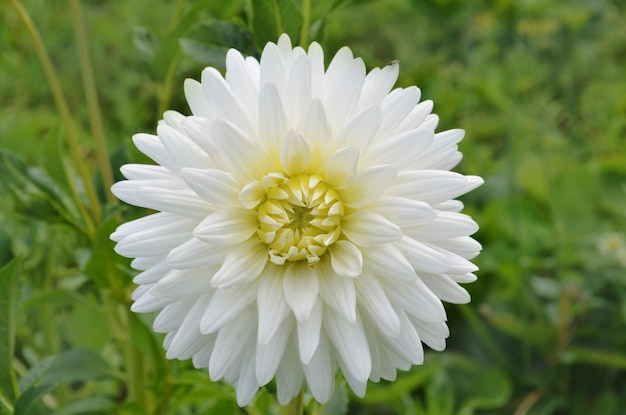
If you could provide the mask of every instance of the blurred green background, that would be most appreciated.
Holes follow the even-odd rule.
[[[471,305],[447,306],[451,335],[446,352],[427,352],[425,364],[399,376],[395,383],[370,384],[364,400],[349,395],[341,383],[327,408],[308,403],[310,413],[343,414],[622,414],[626,405],[626,6],[622,0],[427,0],[329,1],[313,2],[311,39],[321,42],[329,56],[346,44],[372,69],[397,58],[401,64],[399,86],[419,85],[424,99],[433,99],[441,130],[463,127],[467,134],[460,146],[465,158],[456,170],[485,177],[486,184],[465,198],[466,209],[482,227],[475,236],[483,245],[477,281],[467,287],[473,298]],[[81,213],[71,197],[72,188],[88,204],[67,147],[66,134],[31,38],[10,2],[0,3],[0,266],[0,387],[18,378],[18,390],[0,395],[0,413],[46,414],[121,413],[197,414],[279,413],[270,386],[247,409],[237,409],[231,387],[209,381],[205,371],[194,371],[189,362],[165,362],[160,337],[151,333],[151,319],[127,312],[133,287],[127,261],[112,254],[108,235],[120,221],[143,213],[108,203],[86,100],[68,0],[23,0],[23,4],[43,38],[77,126],[81,150],[103,211],[91,231],[81,225]],[[186,77],[198,78],[205,64],[221,65],[228,45],[254,55],[275,33],[246,12],[263,1],[135,1],[89,0],[81,3],[110,158],[116,177],[121,163],[146,161],[132,146],[130,138],[135,132],[153,132],[163,110],[169,108],[188,114],[181,85]],[[290,8],[284,22],[296,39],[301,19]],[[144,383],[140,391],[129,388],[133,376]]]

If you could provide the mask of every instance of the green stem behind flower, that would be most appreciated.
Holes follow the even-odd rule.
[[[302,388],[299,394],[285,407],[281,408],[281,415],[302,415],[304,412],[304,399],[303,401],[304,393],[304,388]]]
[[[165,76],[165,78],[162,83],[157,89],[158,100],[157,119],[160,119],[168,108],[171,97],[172,84],[179,64],[182,58],[182,51],[179,47],[169,63]],[[185,1],[186,0],[177,0],[170,24],[170,30],[174,30],[182,13]]]
[[[48,82],[56,107],[60,114],[67,137],[70,153],[80,175],[87,195],[95,222],[99,222],[101,217],[101,207],[93,186],[90,180],[89,173],[80,149],[77,131],[61,86],[60,81],[38,31],[27,12],[18,0],[10,0],[31,37],[37,54]],[[68,177],[69,187],[76,204],[77,209],[79,210],[87,228],[87,233],[93,235],[95,227],[94,222],[86,210],[75,188],[71,184],[74,178]]]
[[[310,14],[311,10],[311,0],[303,0],[301,8],[302,8],[302,12],[303,22],[300,35],[300,40],[299,45],[305,49],[307,49],[309,41],[310,22],[311,18]]]
[[[98,163],[100,167],[107,202],[111,204],[117,204],[117,200],[109,190],[113,184],[113,176],[108,152],[96,85],[94,77],[93,67],[91,63],[87,41],[87,35],[80,7],[80,0],[70,0],[76,41],[77,45],[79,61],[85,94],[86,101],[92,133],[96,143]]]

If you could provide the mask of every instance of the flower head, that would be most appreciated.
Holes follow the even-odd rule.
[[[223,379],[235,385],[240,406],[251,401],[260,387],[275,379],[280,403],[287,403],[306,384],[317,401],[326,402],[331,395],[338,367],[355,393],[363,397],[368,380],[395,379],[396,372],[424,362],[422,342],[436,350],[443,350],[448,333],[443,302],[468,303],[470,295],[457,283],[474,282],[476,267],[469,261],[480,252],[480,245],[469,236],[479,228],[462,210],[462,203],[454,199],[482,184],[482,179],[448,171],[462,159],[456,145],[465,134],[461,129],[434,133],[438,120],[431,101],[420,102],[419,88],[393,89],[399,70],[397,62],[367,73],[363,61],[353,56],[349,48],[340,49],[325,70],[322,48],[314,42],[307,51],[293,46],[286,34],[264,48],[260,61],[231,50],[227,53],[225,78],[213,67],[203,70],[201,82],[186,80],[185,92],[193,117],[166,111],[155,135],[138,134],[133,137],[137,147],[159,165],[126,165],[121,169],[127,180],[115,184],[112,190],[120,200],[159,212],[120,226],[112,236],[118,253],[134,259],[131,265],[141,272],[136,276],[132,310],[142,313],[158,311],[153,329],[166,334],[164,342],[168,358],[193,359],[194,366],[208,368],[211,380]]]

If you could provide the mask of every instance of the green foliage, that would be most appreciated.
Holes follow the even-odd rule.
[[[152,130],[166,108],[189,114],[181,88],[185,77],[198,79],[204,64],[223,68],[224,55],[231,46],[253,57],[284,31],[304,47],[313,40],[323,43],[327,58],[346,44],[372,68],[398,58],[401,63],[399,86],[419,85],[424,99],[434,99],[441,130],[462,127],[468,132],[459,149],[465,154],[458,171],[485,176],[485,185],[464,199],[468,211],[482,227],[475,237],[484,245],[477,282],[468,286],[473,298],[472,304],[448,308],[451,336],[446,353],[427,352],[424,365],[399,374],[396,381],[370,384],[363,400],[348,394],[345,381],[338,381],[331,401],[323,409],[305,396],[305,406],[311,414],[591,414],[620,414],[626,406],[626,397],[618,393],[626,384],[626,145],[626,105],[624,9],[617,0],[582,1],[332,0],[162,1],[82,2],[113,167],[145,160],[130,144],[131,133]],[[24,0],[57,70],[79,134],[91,180],[81,181],[34,48],[10,2],[3,2],[0,29],[0,299],[0,414],[167,414],[222,413],[279,414],[271,383],[248,408],[238,409],[232,387],[210,381],[205,371],[195,370],[190,363],[165,360],[161,336],[152,332],[150,316],[136,316],[129,311],[133,272],[128,260],[114,254],[109,236],[120,222],[146,214],[141,210],[108,205],[85,107],[71,19],[65,2]],[[87,199],[85,186],[97,188],[104,214],[97,218]]]
[[[0,269],[0,367],[4,368],[0,373],[0,400],[3,405],[7,406],[15,400],[17,393],[17,388],[12,356],[13,357],[15,350],[15,335],[16,331],[18,307],[20,298],[19,289],[19,264],[17,260],[14,260]]]
[[[295,43],[297,43],[302,25],[302,14],[297,4],[292,0],[252,0],[250,10],[252,27],[256,38],[257,45],[260,49],[269,41],[274,41],[283,33],[287,33]]]
[[[254,53],[251,34],[245,29],[231,22],[212,20],[213,21],[201,22],[194,26],[186,36],[180,40],[182,50],[188,55],[192,56],[199,62],[219,68],[224,68],[226,55],[227,51],[232,48],[236,49],[246,56]]]

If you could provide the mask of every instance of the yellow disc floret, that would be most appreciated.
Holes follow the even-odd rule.
[[[335,190],[329,187],[320,175],[301,175],[290,177],[282,173],[270,173],[259,182],[250,183],[241,191],[240,200],[245,207],[256,209],[259,225],[257,232],[260,239],[268,245],[270,262],[281,265],[288,261],[306,260],[309,264],[319,261],[320,257],[341,235],[341,220],[345,210]]]

